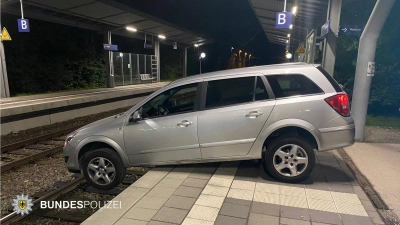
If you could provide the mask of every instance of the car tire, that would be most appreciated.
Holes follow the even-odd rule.
[[[297,136],[283,136],[275,139],[270,143],[268,143],[268,147],[263,157],[263,162],[262,162],[265,172],[273,177],[278,180],[284,182],[293,183],[300,182],[308,178],[314,167],[315,163],[315,155],[312,147],[310,143],[303,139]]]
[[[84,156],[82,167],[84,176],[87,182],[92,186],[97,189],[102,190],[109,190],[115,187],[122,182],[123,178],[124,180],[126,170],[120,157],[116,152],[110,149],[106,148],[102,148],[86,153]]]

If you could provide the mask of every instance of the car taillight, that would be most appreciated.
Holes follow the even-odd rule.
[[[348,97],[346,94],[338,94],[336,95],[325,99],[325,100],[328,104],[340,114],[343,116],[349,116],[350,114],[349,98]]]

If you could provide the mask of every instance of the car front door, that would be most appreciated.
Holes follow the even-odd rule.
[[[197,120],[199,100],[199,83],[192,83],[167,90],[156,96],[144,104],[139,110],[142,119],[135,122],[129,122],[124,128],[124,140],[129,159],[132,164],[162,164],[195,159],[201,159],[200,151],[197,134],[198,125]]]
[[[268,118],[275,104],[275,100],[270,98],[267,89],[265,88],[266,80],[258,76],[248,76],[244,77],[205,81],[203,84],[207,86],[206,96],[201,107],[203,110],[199,112],[198,119],[198,133],[202,156],[203,159],[218,158],[227,158],[247,155],[250,149]]]

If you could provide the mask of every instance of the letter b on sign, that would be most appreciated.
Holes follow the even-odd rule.
[[[276,28],[289,28],[291,23],[292,23],[292,13],[290,12],[277,12],[276,15]]]
[[[278,25],[281,25],[286,23],[286,15],[284,14],[278,14]]]
[[[29,21],[28,19],[18,19],[18,28],[19,32],[30,32]]]

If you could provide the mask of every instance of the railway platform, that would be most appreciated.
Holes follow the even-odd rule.
[[[384,224],[373,205],[360,186],[350,169],[337,151],[316,153],[316,166],[308,180],[300,183],[292,184],[278,182],[267,175],[258,161],[249,161],[186,165],[171,167],[156,167],[113,199],[122,203],[122,207],[117,209],[110,209],[102,208],[81,224],[88,225],[114,224],[119,225],[170,225],[174,224],[193,225],[283,225],[325,225],[329,224],[358,225]]]
[[[45,94],[7,98],[0,98],[1,130],[1,135],[46,125],[69,120],[74,118],[127,107],[134,105],[153,92],[169,83],[164,82],[154,83],[142,84],[112,88],[105,88],[79,91]]]

